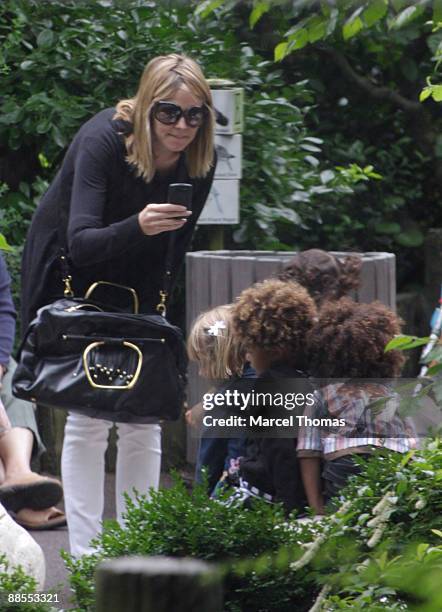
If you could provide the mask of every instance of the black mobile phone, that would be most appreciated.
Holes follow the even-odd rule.
[[[192,210],[192,185],[188,183],[175,183],[169,185],[168,192],[168,203],[184,205],[188,210]]]

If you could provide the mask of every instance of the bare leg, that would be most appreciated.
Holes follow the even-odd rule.
[[[39,475],[31,470],[30,463],[34,439],[32,431],[23,427],[14,427],[3,435],[0,439],[0,457],[4,471],[4,478],[0,488],[0,501],[8,511],[16,512],[24,508],[35,510],[40,510],[49,508],[60,500],[63,492],[61,484],[58,480]]]
[[[30,463],[34,439],[33,434],[28,428],[14,427],[0,438],[0,457],[2,461],[4,469],[4,479],[1,485],[8,485],[20,480],[24,477],[32,474]]]

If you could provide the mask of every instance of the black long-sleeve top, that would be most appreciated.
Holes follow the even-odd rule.
[[[0,365],[7,367],[13,346],[15,329],[15,311],[12,299],[10,287],[10,279],[4,259],[0,251]]]
[[[145,236],[138,223],[138,214],[149,203],[166,203],[169,183],[186,182],[193,184],[192,215],[183,228],[176,231],[172,277],[172,286],[189,245],[195,225],[207,198],[213,179],[215,164],[205,178],[190,178],[186,167],[185,154],[181,155],[176,168],[167,175],[156,174],[150,183],[136,176],[135,168],[127,162],[124,138],[130,131],[132,125],[120,120],[112,120],[116,109],[110,108],[100,112],[82,126],[69,147],[61,167],[35,212],[27,238],[22,263],[22,321],[24,330],[39,308],[61,296],[63,289],[59,257],[61,245],[67,246],[75,296],[82,296],[92,283],[101,280],[113,282],[134,288],[140,297],[140,312],[152,312],[159,299],[159,291],[162,287],[165,259],[170,231],[153,236]]]

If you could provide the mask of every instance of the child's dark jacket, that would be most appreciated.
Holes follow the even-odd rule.
[[[262,492],[271,495],[275,501],[283,503],[285,509],[288,513],[294,509],[303,510],[306,504],[305,495],[296,454],[296,437],[248,437],[246,447],[246,455],[240,460],[240,476],[251,487],[256,487]],[[314,390],[304,373],[284,364],[276,364],[267,371],[261,375],[257,381],[257,390],[259,390],[259,382],[264,381],[268,390],[267,382],[271,382],[274,389],[278,390],[278,380],[291,378],[294,382],[295,378],[303,388],[309,388],[312,393]]]

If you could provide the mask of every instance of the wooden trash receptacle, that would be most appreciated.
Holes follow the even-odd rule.
[[[186,257],[186,315],[187,329],[189,330],[192,322],[200,313],[218,305],[232,302],[243,290],[256,282],[277,275],[295,253],[291,252],[253,251],[200,251],[188,253]],[[381,252],[353,253],[333,252],[340,259],[352,254],[360,255],[362,259],[361,282],[359,290],[350,295],[358,301],[369,303],[377,299],[394,310],[396,309],[396,263],[394,254]],[[207,390],[207,384],[198,376],[195,364],[190,364],[188,398],[190,407],[198,402]],[[197,440],[189,431],[187,457],[188,461],[194,462],[196,452]]]

